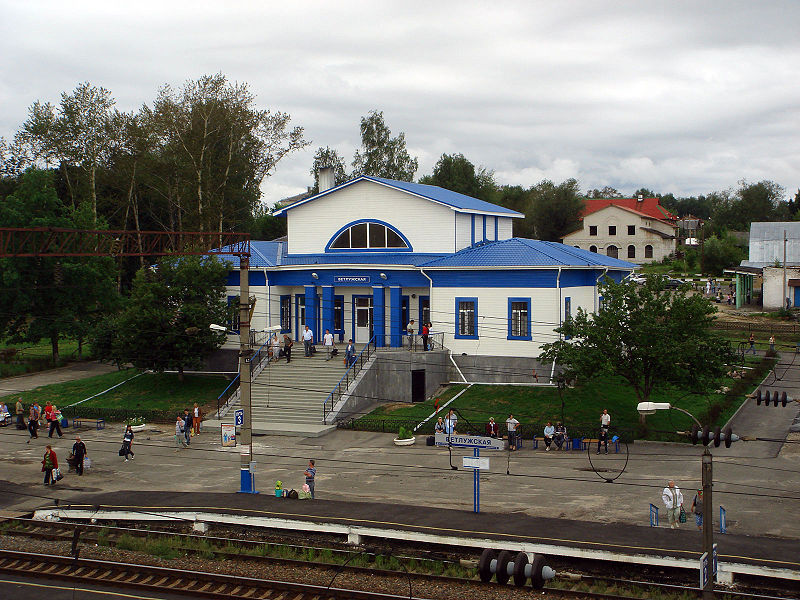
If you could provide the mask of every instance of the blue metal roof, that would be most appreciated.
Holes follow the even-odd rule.
[[[488,214],[506,216],[514,218],[524,217],[524,215],[516,211],[475,198],[436,186],[394,180],[370,176],[361,176],[314,196],[292,204],[274,213],[279,216],[296,207],[361,181],[371,181],[392,187],[462,211],[474,213]]]
[[[510,239],[486,243],[478,246],[464,249],[454,254],[419,265],[425,268],[494,267],[557,267],[561,266],[576,267],[594,267],[631,270],[637,266],[632,263],[558,243],[521,238],[510,238]]]

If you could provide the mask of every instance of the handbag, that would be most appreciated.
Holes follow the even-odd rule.
[[[682,523],[686,523],[687,521],[687,517],[686,512],[683,506],[684,505],[681,505],[680,510],[679,522]]]
[[[54,475],[54,479],[57,481],[59,481],[63,479],[63,475],[61,473],[59,468],[56,468],[53,473]]]

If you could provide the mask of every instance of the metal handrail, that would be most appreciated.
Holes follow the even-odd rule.
[[[221,408],[220,401],[225,396],[228,391],[234,384],[238,384],[239,378],[239,373],[236,376],[225,389],[217,398],[217,415],[219,418]],[[230,399],[235,394],[231,393],[232,394],[228,395],[224,403],[224,405],[226,408]]]
[[[369,361],[370,355],[376,350],[374,334],[366,345],[347,369],[345,373],[325,400],[323,404],[323,423],[327,423],[327,417],[328,413],[332,412],[342,395],[349,387],[349,386],[355,379],[365,363]]]

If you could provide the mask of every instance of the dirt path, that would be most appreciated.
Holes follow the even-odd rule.
[[[0,379],[0,396],[4,396],[32,390],[42,386],[88,378],[107,373],[117,370],[116,366],[97,362],[77,362],[60,368],[29,374]]]

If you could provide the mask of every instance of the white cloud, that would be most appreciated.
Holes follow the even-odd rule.
[[[314,146],[285,160],[263,187],[267,202],[301,191],[310,184],[308,172],[316,146],[334,146],[349,162],[359,141],[359,118],[372,109],[382,110],[393,133],[405,132],[409,149],[420,158],[419,176],[430,172],[441,153],[462,153],[476,164],[495,170],[501,183],[530,185],[546,177],[557,182],[576,176],[584,189],[611,185],[628,193],[640,186],[684,196],[730,187],[740,179],[772,179],[792,190],[800,181],[800,72],[800,44],[795,31],[800,5],[790,1],[628,2],[604,1],[483,3],[346,1],[325,4],[233,1],[226,3],[176,1],[128,3],[43,1],[28,3],[0,0],[0,53],[4,58],[4,76],[0,82],[0,135],[10,138],[25,118],[27,107],[37,99],[53,101],[83,80],[110,89],[122,110],[133,110],[153,99],[159,86],[221,71],[232,79],[247,82],[263,106],[291,113],[294,124],[303,126]]]

